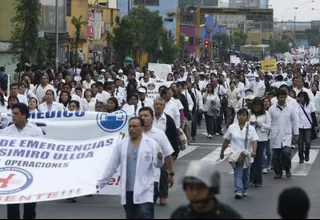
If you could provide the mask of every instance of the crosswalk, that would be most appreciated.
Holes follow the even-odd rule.
[[[233,174],[231,167],[228,162],[228,159],[220,160],[221,144],[217,143],[193,143],[187,147],[184,151],[181,151],[179,155],[178,160],[183,160],[188,155],[192,154],[201,155],[198,159],[202,161],[206,161],[214,163],[217,167],[222,173],[227,172],[225,173]],[[293,176],[307,176],[311,169],[319,153],[320,146],[313,146],[314,149],[310,149],[310,160],[303,164],[299,164],[299,159],[298,152],[296,152],[291,161],[292,166],[291,171]],[[231,151],[228,147],[225,152],[225,155],[229,155]],[[205,156],[202,156],[204,151],[206,152]]]

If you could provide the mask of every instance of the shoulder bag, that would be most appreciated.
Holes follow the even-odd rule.
[[[312,131],[311,136],[311,140],[313,140],[317,139],[317,132],[316,132],[314,124],[312,122],[306,112],[303,106],[300,104],[301,107],[304,113],[308,120],[311,125],[312,129],[311,127],[312,130],[311,133]]]
[[[248,148],[248,142],[249,128],[249,124],[248,122],[246,127],[245,142],[245,150],[249,149]],[[245,160],[246,156],[245,154],[241,153],[238,158],[237,162],[235,162],[239,165],[243,165]]]

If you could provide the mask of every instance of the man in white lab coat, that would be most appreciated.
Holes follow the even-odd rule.
[[[124,207],[127,219],[154,219],[154,183],[156,170],[164,165],[164,158],[159,145],[157,142],[143,134],[144,120],[138,117],[130,118],[129,125],[129,137],[122,140],[118,144],[110,165],[110,168],[105,171],[102,178],[98,183],[98,187],[102,188],[106,186],[120,164],[121,166],[120,173],[122,178],[121,185],[121,203]]]
[[[12,106],[12,118],[13,124],[2,131],[1,135],[7,136],[11,136],[40,137],[44,135],[41,129],[35,125],[28,122],[27,120],[29,113],[28,106],[22,103],[19,103]],[[25,203],[24,206],[24,219],[36,219],[36,203]],[[19,204],[11,204],[7,206],[7,219],[20,219],[20,209]]]
[[[286,172],[286,177],[289,178],[292,176],[291,171],[291,147],[292,135],[293,133],[295,142],[299,141],[298,140],[299,134],[299,119],[295,109],[286,103],[287,95],[286,91],[282,90],[279,90],[277,96],[278,101],[277,104],[270,107],[269,112],[271,119],[271,130],[270,145],[273,149],[273,153],[272,162],[275,173],[275,179],[279,179],[282,178],[282,174],[283,168]]]

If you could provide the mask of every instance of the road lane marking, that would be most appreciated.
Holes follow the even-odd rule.
[[[196,150],[199,146],[189,146],[191,145],[187,146],[185,150],[184,151],[180,151],[178,158],[179,159],[192,152]]]
[[[208,154],[200,160],[203,161],[214,162],[212,163],[217,164],[227,159],[227,157],[224,158],[224,160],[220,160],[220,154],[222,147],[217,147],[214,151]],[[226,155],[230,154],[231,152],[230,148],[227,148],[224,153]]]

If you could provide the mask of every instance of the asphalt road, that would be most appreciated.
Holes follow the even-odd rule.
[[[311,159],[309,163],[299,165],[297,155],[293,156],[292,163],[293,178],[289,179],[274,180],[272,171],[263,176],[263,184],[261,188],[249,188],[249,197],[239,201],[234,199],[233,186],[233,178],[230,165],[225,161],[217,162],[223,137],[216,136],[211,140],[206,138],[204,129],[200,129],[196,140],[181,154],[179,159],[175,162],[174,167],[176,174],[175,181],[175,185],[170,189],[168,203],[165,207],[156,206],[155,214],[157,219],[168,219],[173,211],[180,205],[187,203],[180,181],[188,163],[192,160],[206,160],[216,163],[222,175],[221,194],[217,196],[220,201],[228,204],[238,211],[244,218],[279,218],[276,211],[277,205],[277,199],[280,192],[287,187],[298,186],[306,190],[311,200],[310,218],[320,218],[320,203],[316,200],[320,195],[320,184],[318,184],[320,177],[320,161],[318,157],[318,152],[320,148],[320,140],[314,140],[311,155]],[[79,198],[77,203],[73,204],[65,201],[61,201],[44,203],[39,203],[37,210],[37,217],[45,219],[56,219],[60,218],[65,219],[118,219],[125,218],[125,214],[123,208],[120,204],[120,200],[118,196],[96,196],[92,197],[87,197]],[[0,219],[6,219],[6,210],[5,206],[0,206]]]

